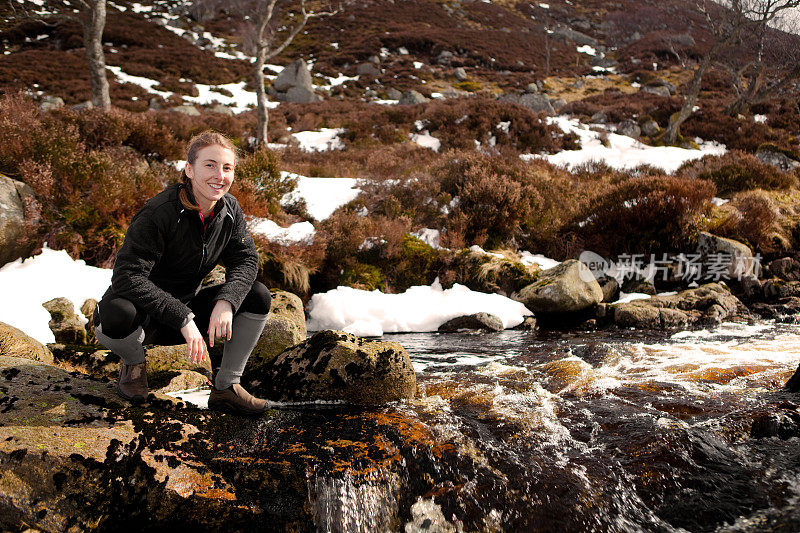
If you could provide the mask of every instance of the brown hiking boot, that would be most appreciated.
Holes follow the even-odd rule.
[[[212,387],[210,396],[208,402],[209,409],[237,414],[244,414],[251,415],[263,413],[266,409],[266,400],[256,398],[249,393],[237,383],[236,383],[225,389],[219,389]]]
[[[123,362],[120,367],[120,373],[117,388],[117,392],[121,397],[134,403],[141,403],[146,400],[148,393],[148,384],[146,370],[146,362],[134,365],[128,365]]]

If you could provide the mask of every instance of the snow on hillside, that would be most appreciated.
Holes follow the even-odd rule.
[[[723,155],[727,150],[725,146],[714,142],[699,143],[700,149],[696,150],[673,147],[657,147],[646,145],[630,137],[609,132],[594,131],[578,120],[563,116],[548,118],[548,122],[557,124],[566,133],[574,133],[580,140],[581,150],[565,150],[552,155],[525,154],[520,157],[526,160],[542,158],[556,165],[573,168],[592,161],[601,161],[616,169],[630,169],[644,164],[660,168],[669,173],[675,172],[684,162],[701,158],[707,155]]]

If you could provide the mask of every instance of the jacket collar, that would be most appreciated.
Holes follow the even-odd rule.
[[[226,193],[221,200],[217,202],[214,208],[214,213],[212,221],[224,219],[226,215],[228,215],[230,211],[228,207],[229,197],[229,193]],[[197,203],[192,190],[191,187],[188,187],[181,183],[182,184],[178,184],[178,193],[182,189],[186,190],[190,201],[196,205]],[[185,209],[178,198],[177,203],[178,210],[181,211]]]

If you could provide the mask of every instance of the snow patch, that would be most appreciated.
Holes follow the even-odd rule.
[[[358,180],[351,178],[326,178],[308,177],[286,172],[281,173],[283,179],[288,177],[297,179],[297,186],[295,190],[283,196],[281,203],[285,205],[301,199],[305,201],[308,213],[316,220],[320,221],[326,219],[337,209],[355,199],[362,190],[357,188]]]
[[[722,155],[727,151],[725,146],[714,142],[700,143],[700,149],[696,150],[673,147],[655,147],[646,145],[630,137],[603,131],[607,146],[603,144],[600,132],[590,130],[588,126],[568,117],[560,116],[547,119],[548,123],[556,124],[566,133],[573,133],[579,137],[581,150],[562,151],[553,155],[525,154],[519,156],[525,160],[541,158],[555,165],[571,168],[596,160],[602,161],[611,167],[617,169],[628,169],[645,164],[660,168],[669,173],[675,172],[684,162],[700,158],[706,155]]]
[[[464,286],[456,284],[450,289],[445,290],[437,280],[430,286],[415,286],[400,294],[386,294],[379,291],[365,291],[343,286],[325,293],[314,295],[310,301],[308,328],[311,332],[327,329],[343,330],[358,335],[378,336],[384,333],[436,331],[441,324],[453,318],[480,312],[486,312],[498,316],[506,328],[517,326],[531,313],[523,304],[497,294],[489,294],[472,291]]]
[[[53,250],[45,246],[41,253],[24,261],[20,259],[0,267],[0,292],[3,296],[4,305],[0,306],[0,321],[19,329],[40,342],[45,343],[56,342],[48,324],[51,315],[42,307],[43,303],[57,297],[65,297],[73,302],[77,314],[85,323],[86,319],[78,310],[89,297],[99,301],[110,285],[112,270],[88,266],[83,260],[74,260],[64,251]]]

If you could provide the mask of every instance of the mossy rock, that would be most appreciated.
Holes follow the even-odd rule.
[[[270,313],[261,335],[248,361],[246,372],[249,372],[265,364],[269,363],[283,351],[298,344],[306,339],[307,335],[303,302],[297,295],[286,291],[278,290],[273,290]]]
[[[416,378],[410,358],[403,347],[398,343],[367,340],[348,333],[326,330],[316,334],[302,343],[280,354],[272,364],[262,366],[257,373],[248,377],[253,384],[254,394],[276,401],[340,401],[360,405],[378,405],[397,400],[413,398],[416,393]]]
[[[146,357],[148,377],[151,375],[156,376],[159,372],[170,371],[191,370],[210,376],[212,369],[211,360],[207,357],[204,362],[194,363],[186,359],[186,343],[181,345],[163,346],[152,346],[146,350]]]

